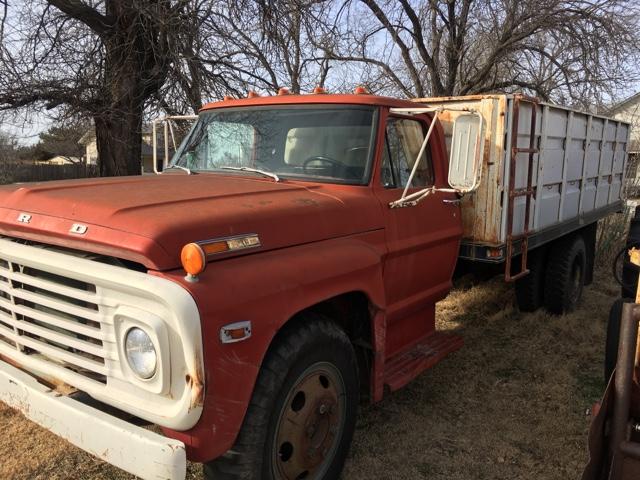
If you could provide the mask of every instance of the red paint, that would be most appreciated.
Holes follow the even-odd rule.
[[[368,186],[336,185],[288,180],[281,182],[240,174],[206,174],[189,176],[179,172],[157,176],[54,182],[0,188],[0,233],[131,259],[147,266],[151,273],[181,283],[196,299],[202,319],[205,388],[204,411],[199,423],[189,432],[165,431],[168,435],[186,442],[190,459],[205,462],[225,452],[235,443],[264,355],[277,332],[294,314],[326,299],[348,292],[363,292],[369,300],[372,347],[371,398],[381,400],[384,384],[397,389],[461,344],[458,340],[435,334],[434,307],[449,291],[462,231],[459,207],[442,202],[456,195],[436,192],[414,208],[389,209],[388,203],[399,198],[402,190],[383,188],[379,174],[388,108],[413,106],[409,102],[359,93],[355,95],[286,95],[230,100],[209,104],[204,109],[262,105],[319,104],[362,104],[380,107],[378,134],[374,173]],[[180,250],[186,243],[246,233],[258,233],[262,247],[210,262],[197,283],[187,283],[180,267]],[[436,186],[446,186],[447,159],[442,130],[437,126],[430,142]],[[223,346],[218,337],[222,325],[250,319],[253,329],[250,340]],[[67,233],[74,222],[88,225],[87,235],[77,236]],[[29,225],[16,222],[21,212],[33,215]],[[426,127],[430,117],[420,116]]]

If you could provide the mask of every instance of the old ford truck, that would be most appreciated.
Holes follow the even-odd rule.
[[[334,479],[340,474],[352,438],[359,399],[379,400],[463,345],[460,337],[435,330],[435,304],[449,293],[457,260],[501,264],[507,281],[515,281],[518,304],[526,311],[543,306],[557,314],[573,309],[592,273],[596,220],[619,209],[629,125],[512,94],[406,101],[370,95],[360,89],[351,95],[315,94],[228,99],[207,105],[161,175],[14,185],[0,188],[0,399],[70,442],[141,478],[184,479],[187,459],[204,463],[207,479]]]

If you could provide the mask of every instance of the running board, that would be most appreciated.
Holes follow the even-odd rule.
[[[422,340],[410,350],[397,355],[391,358],[386,362],[385,369],[385,378],[384,383],[389,387],[390,391],[394,391],[404,386],[424,371],[432,367],[450,353],[459,350],[463,345],[463,339],[457,335],[435,332]]]

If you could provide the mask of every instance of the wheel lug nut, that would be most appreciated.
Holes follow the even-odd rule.
[[[325,404],[321,404],[319,408],[319,413],[322,414],[322,415],[326,413],[328,409],[326,405]]]

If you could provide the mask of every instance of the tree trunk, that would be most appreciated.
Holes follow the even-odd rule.
[[[116,25],[105,39],[105,73],[103,89],[105,93],[102,108],[94,115],[101,176],[136,175],[141,174],[141,150],[143,113],[146,99],[158,89],[166,75],[167,60],[163,54],[165,34],[151,21],[140,14],[139,7],[127,0],[109,0],[106,4],[106,13],[116,19]],[[153,1],[147,0],[145,4],[152,5]]]
[[[102,115],[94,118],[96,130],[97,147],[99,155],[99,162],[100,176],[141,175],[141,144],[142,108],[135,112],[131,111],[124,115]]]

